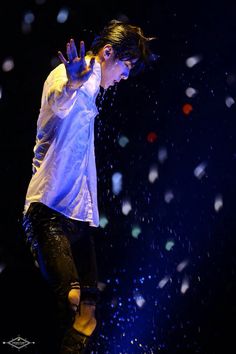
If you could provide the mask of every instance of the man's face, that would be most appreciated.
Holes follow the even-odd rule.
[[[100,85],[105,89],[119,82],[123,79],[128,79],[130,71],[134,65],[137,60],[138,59],[130,60],[122,60],[115,58],[113,53],[110,57],[101,64],[101,83]]]

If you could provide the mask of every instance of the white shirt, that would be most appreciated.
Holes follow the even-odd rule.
[[[95,61],[93,72],[87,81],[78,89],[69,95],[66,89],[67,77],[64,64],[58,65],[55,69],[51,71],[44,84],[42,95],[40,112],[37,123],[37,131],[36,142],[34,148],[34,155],[32,164],[33,172],[26,195],[24,210],[25,215],[31,202],[40,202],[70,218],[89,222],[90,226],[99,226],[99,216],[97,202],[97,180],[94,147],[94,120],[98,112],[95,102],[100,87],[101,75],[101,67],[99,63]]]

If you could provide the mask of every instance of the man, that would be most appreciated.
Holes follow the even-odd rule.
[[[79,56],[73,38],[66,45],[66,59],[61,52],[57,53],[62,62],[49,75],[45,81],[42,94],[41,107],[37,123],[37,133],[32,166],[33,172],[26,195],[24,210],[23,225],[27,241],[43,276],[51,286],[56,296],[58,304],[58,313],[63,330],[63,337],[59,354],[82,353],[85,349],[91,336],[96,328],[95,310],[98,297],[96,260],[92,236],[89,231],[90,226],[99,227],[99,216],[97,202],[97,184],[94,148],[94,120],[98,113],[96,105],[96,98],[101,88],[106,89],[128,78],[131,71],[139,71],[151,56],[148,43],[151,38],[146,38],[139,27],[113,20],[103,30],[94,40],[90,50],[86,55],[84,41],[80,42]],[[72,243],[76,240],[79,246],[78,255],[74,258],[72,252]]]

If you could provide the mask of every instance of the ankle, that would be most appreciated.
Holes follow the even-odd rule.
[[[95,329],[97,324],[97,322],[95,318],[91,318],[90,320],[85,322],[84,320],[80,318],[76,318],[76,319],[73,325],[73,328],[77,331],[81,333],[82,333],[87,336],[91,336]]]

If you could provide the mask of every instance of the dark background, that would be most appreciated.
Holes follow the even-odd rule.
[[[0,247],[1,313],[1,353],[12,353],[17,350],[6,343],[18,336],[35,343],[21,350],[30,353],[46,354],[42,347],[47,346],[53,333],[53,308],[51,295],[34,267],[22,241],[22,235],[19,223],[26,191],[31,175],[31,164],[42,86],[47,74],[57,63],[57,50],[64,51],[66,43],[72,36],[78,44],[82,38],[88,49],[94,36],[109,20],[122,16],[128,17],[130,22],[142,26],[146,35],[158,37],[150,46],[160,57],[149,70],[120,84],[116,92],[110,90],[106,93],[101,112],[96,119],[96,149],[100,213],[108,219],[108,225],[95,230],[100,284],[104,288],[100,305],[100,331],[91,347],[91,353],[108,354],[194,353],[209,354],[235,352],[235,241],[236,221],[235,217],[236,127],[235,119],[236,81],[236,7],[231,1],[207,1],[201,2],[157,0],[115,2],[41,1],[8,1],[1,6],[1,65],[9,58],[14,60],[14,68],[6,73],[1,66],[0,88],[1,126],[1,243]],[[118,195],[113,193],[112,176],[116,171],[123,175],[122,189]],[[57,14],[62,7],[69,10],[68,21],[57,23]],[[22,29],[25,13],[34,13],[34,19],[27,31]],[[122,202],[128,199],[133,207],[127,216],[122,213]],[[158,177],[152,184],[147,177],[153,166],[158,170]],[[200,61],[191,68],[186,65],[186,58],[198,56]],[[124,148],[118,143],[121,136],[126,136],[130,141]],[[192,86],[198,93],[189,98],[184,91]],[[205,166],[201,175],[197,177],[194,172],[201,163]],[[218,212],[213,204],[220,197],[223,203]],[[190,104],[193,110],[187,115],[183,110],[184,104]],[[138,227],[141,231],[137,237],[132,236],[133,227]],[[181,287],[185,281],[188,285],[187,292],[181,292]],[[139,307],[138,294],[145,303]],[[160,282],[164,278],[168,282],[162,287]],[[167,197],[171,191],[173,198],[168,202]],[[186,264],[183,270],[178,269],[180,264]],[[173,242],[169,251],[167,241]],[[233,105],[227,104],[229,96]]]

